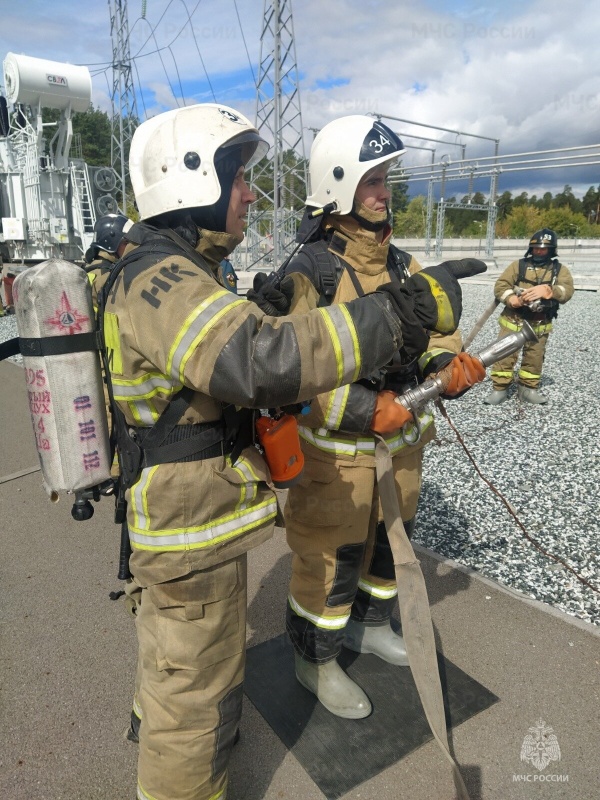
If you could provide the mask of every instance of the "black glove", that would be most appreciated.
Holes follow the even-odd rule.
[[[412,294],[407,287],[396,282],[380,285],[376,291],[382,293],[389,299],[400,322],[402,330],[403,344],[401,349],[402,363],[409,363],[426,351],[429,343],[429,337],[416,314]]]
[[[455,274],[455,266],[463,263],[454,261],[426,268],[412,275],[406,282],[412,293],[415,312],[419,321],[427,330],[445,334],[451,334],[457,329],[462,311],[462,292]]]
[[[253,284],[253,288],[247,292],[247,299],[254,303],[265,313],[270,316],[283,316],[287,314],[290,308],[294,290],[292,281],[284,281],[277,287],[271,283],[269,275],[260,272],[254,277]]]
[[[471,258],[466,258],[459,260],[454,260],[443,262],[444,266],[451,271],[455,278],[459,279],[474,276],[483,273],[487,271],[487,265],[482,260]]]

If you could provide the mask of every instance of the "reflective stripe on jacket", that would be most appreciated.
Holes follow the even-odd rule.
[[[295,403],[358,378],[389,361],[401,342],[401,328],[388,300],[381,295],[291,318],[268,318],[256,305],[223,289],[216,279],[220,258],[233,237],[202,231],[196,250],[209,266],[208,271],[185,254],[127,262],[111,288],[104,311],[105,337],[115,398],[129,425],[151,427],[183,385],[196,391],[179,424],[190,425],[221,420],[225,403],[244,408],[264,408]],[[247,447],[235,464],[225,456],[183,463],[164,463],[144,469],[127,494],[133,572],[142,586],[164,582],[236,557],[271,536],[276,510],[275,496],[268,486],[269,474],[265,461],[255,447]],[[143,245],[161,234],[139,225]]]

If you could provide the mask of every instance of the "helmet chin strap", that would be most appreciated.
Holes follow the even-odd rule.
[[[354,200],[353,207],[350,216],[357,220],[363,228],[371,232],[379,232],[385,229],[385,227],[390,225],[391,214],[386,202],[386,211],[375,211]]]

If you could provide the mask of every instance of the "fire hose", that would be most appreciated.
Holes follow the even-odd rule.
[[[384,519],[393,556],[398,592],[398,598],[403,634],[410,666],[424,712],[434,736],[445,756],[451,763],[458,800],[469,800],[469,796],[458,766],[449,748],[434,634],[426,587],[421,567],[406,533],[402,520],[394,478],[392,459],[389,449],[384,439],[377,437],[376,452],[376,474]],[[411,410],[415,419],[416,441],[421,437],[417,414],[429,403],[442,395],[450,379],[443,371],[425,380],[421,385],[398,396],[395,401]],[[528,323],[524,322],[522,329],[498,340],[481,351],[478,356],[485,367],[521,348],[528,341],[536,341],[537,337]]]

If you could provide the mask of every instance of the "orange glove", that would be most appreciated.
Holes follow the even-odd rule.
[[[371,430],[383,436],[389,435],[399,430],[408,422],[414,422],[411,412],[399,403],[395,402],[396,393],[390,390],[383,390],[377,394],[376,404],[371,424]]]
[[[447,386],[444,392],[445,395],[454,396],[461,394],[486,377],[486,370],[480,359],[465,352],[461,352],[440,372],[445,373],[450,372],[450,378]]]

